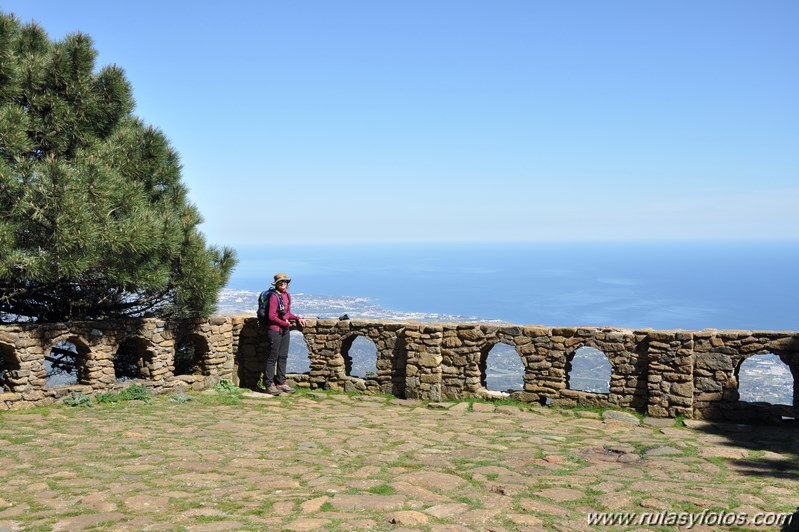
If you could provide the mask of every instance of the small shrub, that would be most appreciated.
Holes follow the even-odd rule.
[[[102,392],[95,395],[95,401],[99,404],[107,404],[119,402],[121,401],[120,394],[117,392],[110,391],[106,392]]]
[[[192,400],[192,398],[186,394],[182,393],[181,393],[173,395],[170,399],[170,403],[171,402],[179,404],[183,404]]]
[[[74,407],[91,407],[91,397],[87,395],[82,392],[72,392],[70,396],[64,399],[64,403],[69,406]]]
[[[218,393],[223,394],[240,394],[241,390],[236,386],[230,382],[224,379],[214,386],[214,388]]]
[[[217,384],[215,385],[213,389],[216,393],[215,401],[225,404],[237,404],[241,399],[244,392],[238,387],[226,380],[222,380]]]
[[[109,391],[95,395],[95,399],[98,404],[108,404],[127,401],[138,400],[146,402],[150,402],[151,400],[150,392],[145,385],[132,385],[120,392]]]
[[[151,398],[150,393],[148,389],[145,385],[141,384],[142,385],[131,385],[121,392],[120,396],[124,401],[139,400],[146,402],[150,402]]]

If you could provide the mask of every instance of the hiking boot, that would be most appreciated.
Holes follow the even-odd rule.
[[[280,392],[289,394],[295,392],[295,389],[291,387],[284,383],[285,384],[280,384],[275,386]]]
[[[272,384],[266,388],[266,393],[271,395],[278,396],[282,394],[281,390],[274,384]]]

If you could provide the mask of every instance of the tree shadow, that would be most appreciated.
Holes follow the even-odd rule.
[[[699,422],[688,424],[694,430],[722,438],[717,444],[750,451],[749,456],[745,458],[731,458],[725,462],[743,476],[766,477],[795,480],[799,480],[799,422],[794,420],[765,423]]]

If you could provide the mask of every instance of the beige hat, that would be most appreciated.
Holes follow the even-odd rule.
[[[272,286],[276,286],[279,282],[284,281],[285,281],[290,284],[291,280],[292,279],[288,277],[287,274],[283,273],[279,273],[275,275],[274,276],[274,280],[272,284]]]

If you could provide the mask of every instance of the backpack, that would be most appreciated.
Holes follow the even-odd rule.
[[[258,301],[257,318],[262,327],[266,327],[268,324],[269,307],[270,295],[273,293],[277,295],[278,305],[278,316],[282,318],[285,314],[286,310],[286,304],[284,299],[276,289],[270,287],[270,289],[259,294]],[[291,298],[287,291],[284,295],[290,304]]]

